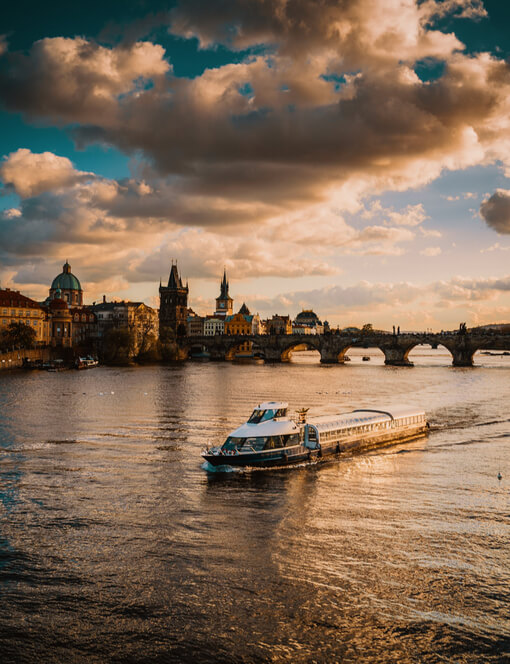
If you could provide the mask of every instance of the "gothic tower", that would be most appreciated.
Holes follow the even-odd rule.
[[[233,299],[229,295],[229,284],[227,280],[226,274],[226,270],[224,270],[223,280],[222,280],[220,288],[220,296],[216,300],[216,307],[215,316],[220,317],[225,317],[228,315],[232,315],[233,311]]]
[[[164,335],[165,328],[172,331],[176,336],[185,336],[188,311],[187,303],[189,290],[188,285],[184,286],[179,275],[177,265],[172,263],[167,287],[160,285],[159,289],[160,297],[159,322],[159,328],[160,336]]]

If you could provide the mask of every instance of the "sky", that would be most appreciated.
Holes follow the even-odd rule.
[[[190,306],[199,314],[211,313],[225,266],[236,308],[244,302],[264,317],[312,308],[334,326],[371,324],[389,330],[394,323],[404,330],[453,329],[464,321],[471,325],[510,321],[510,4],[496,0],[239,0],[154,2],[143,0],[38,3],[21,0],[3,9],[0,25],[0,287],[15,289],[34,299],[45,299],[51,282],[67,259],[81,282],[87,304],[102,297],[141,300],[158,307],[158,280],[167,281],[172,259],[190,285]]]

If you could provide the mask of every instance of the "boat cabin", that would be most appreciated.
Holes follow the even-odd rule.
[[[255,408],[247,422],[250,424],[258,424],[262,422],[284,417],[287,415],[288,403],[282,402],[265,402],[260,404]]]
[[[246,423],[233,432],[227,439],[221,449],[228,453],[249,453],[264,450],[269,450],[300,445],[302,437],[299,426],[287,417],[288,404],[284,402],[265,402],[258,405],[254,410]]]
[[[368,436],[372,437],[378,434],[382,435],[395,430],[401,431],[407,429],[423,429],[426,425],[426,416],[422,410],[405,407],[396,407],[389,410],[358,409],[346,414],[334,416],[318,416],[306,424],[306,444],[312,449],[331,442],[341,441],[350,437]]]

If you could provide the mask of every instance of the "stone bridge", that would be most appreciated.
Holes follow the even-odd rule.
[[[446,347],[452,355],[452,365],[458,367],[468,367],[473,365],[473,356],[479,349],[488,350],[510,351],[510,335],[487,333],[455,333],[450,333],[380,334],[349,335],[330,333],[319,335],[233,335],[194,336],[183,339],[181,345],[182,350],[197,348],[207,350],[213,360],[230,360],[234,358],[240,347],[248,341],[252,342],[254,354],[269,362],[282,362],[289,361],[293,350],[304,345],[307,349],[319,351],[321,363],[343,363],[347,352],[351,347],[364,348],[379,348],[385,356],[385,364],[395,366],[412,366],[413,364],[408,358],[410,352],[414,347],[424,344],[435,348],[439,345]]]

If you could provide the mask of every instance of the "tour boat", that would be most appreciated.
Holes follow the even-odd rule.
[[[348,413],[307,418],[307,409],[298,410],[295,417],[288,416],[288,404],[284,402],[265,402],[257,406],[246,423],[230,433],[223,445],[213,447],[204,451],[201,456],[212,466],[249,467],[267,467],[287,465],[338,453],[360,451],[411,439],[424,434],[428,426],[424,410],[403,406],[380,409],[358,409]]]

